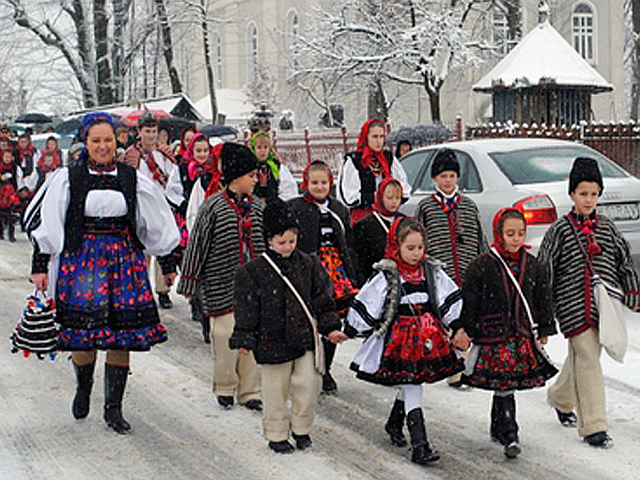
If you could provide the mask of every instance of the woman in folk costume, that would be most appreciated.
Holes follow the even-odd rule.
[[[356,151],[348,153],[344,159],[338,180],[337,193],[338,199],[351,209],[351,224],[363,218],[371,212],[375,199],[375,194],[381,182],[390,177],[397,179],[401,184],[403,189],[403,201],[407,200],[411,193],[411,188],[407,181],[406,174],[400,162],[393,156],[391,152],[384,149],[384,145],[386,134],[386,126],[381,120],[373,119],[366,122],[362,127],[358,138]]]
[[[402,430],[406,415],[412,446],[412,462],[426,464],[439,460],[439,454],[429,446],[422,408],[422,384],[436,382],[463,370],[464,365],[444,328],[457,332],[460,326],[458,318],[462,307],[461,294],[454,282],[445,274],[438,264],[425,256],[425,228],[414,219],[397,219],[390,230],[385,258],[374,267],[379,272],[365,284],[357,296],[347,317],[346,335],[352,337],[359,333],[369,336],[354,358],[351,367],[360,379],[373,383],[401,386],[385,428],[394,446],[403,446],[407,444]],[[456,334],[455,341],[457,346],[466,350],[468,342],[463,335]]]
[[[16,216],[20,205],[20,199],[17,193],[25,187],[22,175],[22,170],[17,163],[11,149],[8,149],[0,151],[0,240],[4,239],[5,224],[7,228],[8,240],[15,243],[15,224],[17,220]]]
[[[254,194],[259,198],[267,202],[275,198],[279,198],[285,201],[295,198],[299,195],[297,184],[288,167],[281,162],[273,148],[269,132],[260,130],[251,137],[249,144],[250,148],[259,160],[260,164],[258,171],[258,182],[255,188]]]
[[[122,401],[130,366],[130,351],[145,351],[167,339],[166,329],[161,323],[150,287],[143,250],[158,256],[167,282],[171,284],[176,276],[172,253],[179,241],[179,234],[170,210],[159,188],[149,179],[124,163],[116,162],[116,143],[113,122],[109,115],[98,112],[85,115],[81,129],[86,145],[79,161],[72,166],[63,168],[40,190],[25,213],[24,222],[34,247],[31,279],[38,290],[48,290],[57,305],[56,321],[60,326],[58,342],[60,350],[71,351],[78,386],[71,411],[76,419],[88,416],[97,350],[106,350],[104,421],[118,433],[126,433],[131,427],[122,415]]]
[[[372,213],[352,225],[353,233],[353,249],[357,257],[357,261],[361,283],[365,282],[374,272],[373,265],[384,257],[389,230],[395,219],[406,217],[398,211],[401,205],[403,196],[402,184],[397,180],[391,177],[382,181],[376,193],[375,202]]]
[[[307,165],[303,173],[303,181],[301,187],[305,194],[288,202],[300,223],[298,241],[298,248],[305,253],[318,255],[325,269],[333,281],[333,289],[337,312],[342,318],[346,315],[352,299],[358,292],[357,274],[350,246],[352,242],[349,213],[345,206],[330,195],[333,185],[333,176],[330,167],[324,162],[317,160]],[[325,373],[323,377],[323,393],[334,393],[337,389],[337,385],[330,372],[331,364],[335,355],[336,345],[323,338],[325,346]]]
[[[514,390],[524,390],[543,386],[557,371],[546,355],[535,344],[547,344],[547,336],[557,333],[551,307],[551,294],[548,271],[538,260],[525,250],[530,247],[524,244],[526,233],[526,221],[521,211],[513,208],[506,208],[499,211],[494,218],[494,240],[491,251],[480,256],[468,267],[462,290],[464,303],[461,320],[466,332],[474,343],[462,381],[471,386],[494,391],[491,413],[491,438],[503,444],[506,458],[515,458],[520,452]]]

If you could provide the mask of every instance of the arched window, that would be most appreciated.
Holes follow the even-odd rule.
[[[595,20],[594,9],[589,5],[585,3],[579,3],[573,8],[572,19],[573,42],[575,50],[586,60],[592,63],[595,63]]]
[[[252,21],[248,23],[247,32],[247,79],[248,83],[254,82],[257,78],[258,74],[258,51],[259,46],[258,41],[258,29],[256,23]]]

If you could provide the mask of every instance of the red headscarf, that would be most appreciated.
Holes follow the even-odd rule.
[[[189,147],[185,141],[185,137],[188,132],[194,132],[195,134],[199,133],[197,128],[193,126],[188,126],[183,129],[181,134],[180,143],[178,151],[176,154],[176,156],[186,163],[188,163],[188,161],[185,157],[187,151]]]
[[[217,149],[211,147],[207,136],[201,133],[196,133],[191,140],[188,148],[182,160],[188,163],[187,169],[189,174],[189,178],[194,181],[204,173],[209,173],[213,176],[205,194],[205,198],[218,191],[221,177],[221,173],[218,168],[218,164],[219,156],[222,144],[216,145]],[[195,159],[194,154],[195,142],[206,141],[209,150],[209,154],[205,163],[200,163]]]
[[[511,259],[518,259],[520,256],[523,250],[532,248],[531,246],[523,243],[523,244],[517,252],[509,252],[505,249],[503,233],[500,229],[500,221],[505,213],[516,212],[522,215],[522,210],[517,208],[509,207],[505,208],[501,208],[495,215],[493,219],[493,243],[490,245],[495,248],[504,258]],[[526,227],[526,220],[525,222],[525,229]]]
[[[410,264],[403,260],[400,254],[400,244],[398,240],[398,235],[397,231],[400,224],[406,217],[398,217],[393,222],[389,230],[387,240],[387,244],[385,252],[385,257],[394,260],[398,268],[401,277],[406,281],[413,284],[419,284],[424,278],[424,274],[423,263],[426,258],[426,252],[423,256],[415,265]]]
[[[329,191],[333,188],[334,181],[333,174],[331,168],[328,164],[321,160],[316,159],[309,163],[305,168],[302,175],[302,181],[300,189],[305,192],[303,198],[309,203],[318,203],[318,200],[309,193],[309,172],[311,167],[315,165],[320,165],[324,166],[328,175],[329,179]],[[320,202],[322,202],[326,199],[324,199]]]
[[[392,177],[387,177],[382,181],[377,190],[375,196],[375,202],[373,206],[373,210],[379,213],[384,216],[393,217],[397,212],[392,212],[386,209],[383,202],[385,191],[387,186],[391,184],[397,185],[400,189],[401,198],[403,194],[402,185],[399,180]]]
[[[216,193],[220,190],[220,186],[222,175],[218,167],[220,161],[222,148],[225,143],[222,142],[211,148],[211,167],[212,178],[207,189],[205,193],[205,199]]]
[[[377,163],[381,166],[383,178],[388,178],[390,174],[389,166],[383,150],[377,152],[371,149],[368,144],[368,139],[369,131],[372,126],[378,126],[385,129],[383,122],[378,119],[369,119],[363,124],[357,142],[357,152],[361,153],[361,163],[364,168],[368,168]]]
[[[54,150],[45,150],[40,157],[37,164],[40,169],[44,171],[52,171],[58,169],[62,163],[59,152],[59,148]],[[54,157],[54,161],[49,165],[45,164],[44,157],[48,155]]]

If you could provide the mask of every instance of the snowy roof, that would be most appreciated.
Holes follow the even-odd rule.
[[[245,124],[255,108],[248,100],[246,92],[241,89],[224,88],[220,89],[216,89],[216,99],[218,103],[218,113],[226,115],[226,124],[236,125]],[[202,114],[204,118],[211,119],[212,117],[209,94],[195,103],[196,107]]]
[[[586,61],[580,55],[560,34],[549,22],[545,21],[539,24],[521,40],[515,48],[506,56],[485,76],[473,86],[473,91],[491,92],[497,87],[503,87],[517,89],[540,85],[546,85],[553,84],[565,86],[586,87],[592,89],[596,93],[613,90],[613,86]]]

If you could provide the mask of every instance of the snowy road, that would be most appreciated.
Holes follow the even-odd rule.
[[[392,447],[382,430],[395,391],[357,381],[347,367],[360,342],[354,340],[338,348],[335,371],[340,390],[337,397],[322,397],[313,436],[314,446],[309,452],[280,457],[270,452],[261,436],[260,415],[241,408],[223,412],[215,403],[210,384],[211,353],[202,341],[199,327],[190,320],[186,303],[173,294],[175,308],[162,313],[171,339],[149,353],[135,354],[123,411],[133,427],[133,434],[121,437],[106,428],[101,416],[103,370],[100,359],[92,401],[92,412],[86,420],[74,421],[69,410],[75,384],[70,363],[65,355],[53,362],[22,358],[9,352],[9,340],[0,348],[0,479],[270,479],[387,479],[422,478],[447,479],[465,478],[486,479],[637,479],[640,465],[640,323],[631,327],[631,350],[623,367],[606,360],[605,366],[610,433],[616,443],[612,450],[599,451],[581,442],[575,430],[562,428],[545,402],[545,389],[518,394],[518,412],[523,453],[517,461],[506,461],[500,448],[487,438],[490,393],[477,390],[457,392],[442,383],[424,388],[429,436],[443,457],[437,465],[423,468],[410,463],[409,449]],[[29,268],[29,245],[21,234],[18,243],[0,242],[0,286],[2,338],[8,338],[15,324],[31,286],[25,281]],[[557,336],[548,349],[558,363],[564,359],[565,342]]]

